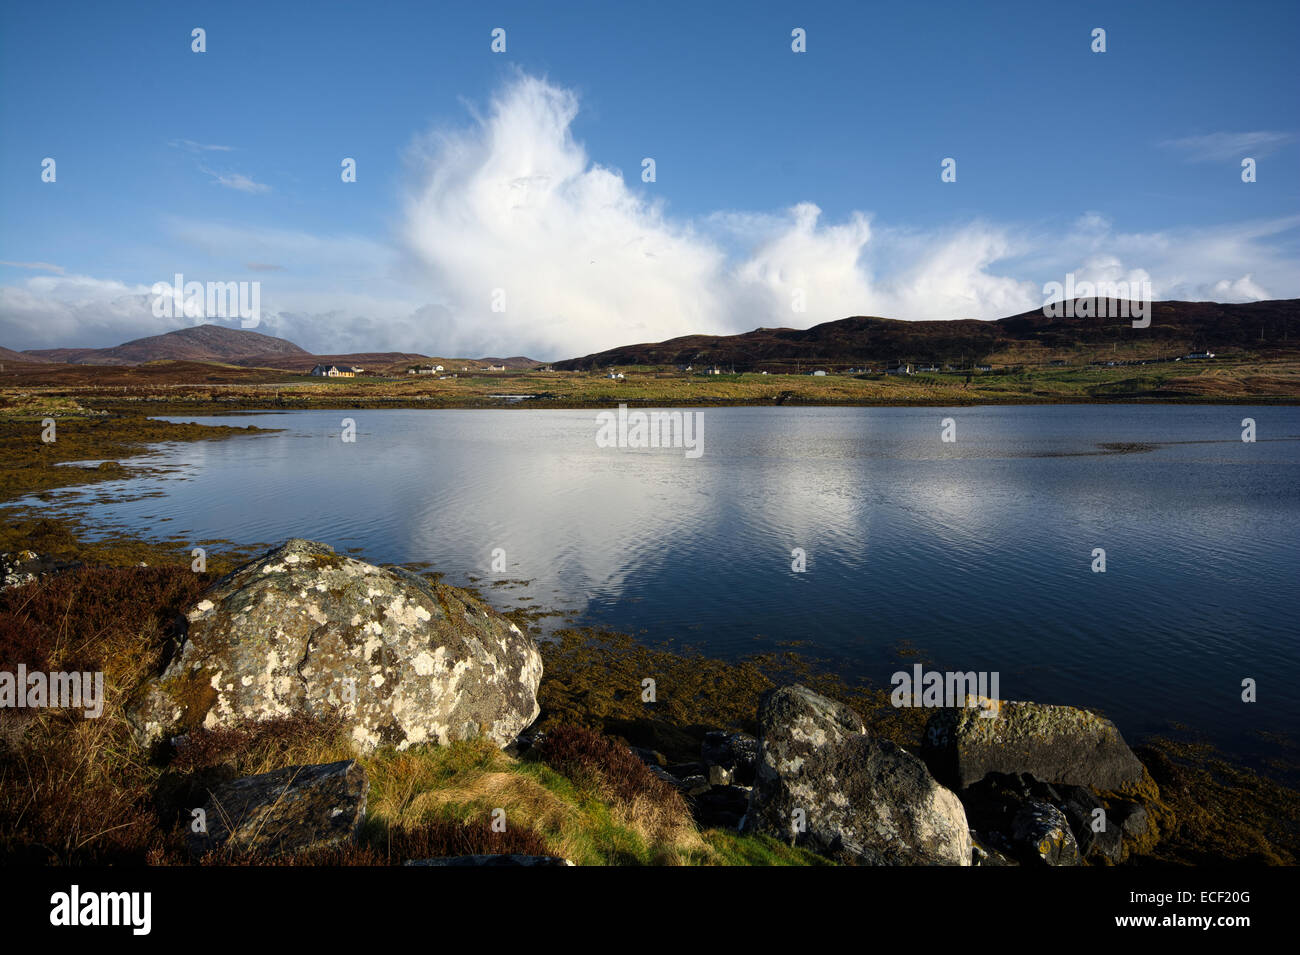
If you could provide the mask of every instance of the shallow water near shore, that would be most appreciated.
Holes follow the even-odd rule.
[[[922,661],[928,668],[999,673],[1001,696],[1098,708],[1114,719],[1129,739],[1183,725],[1239,757],[1296,755],[1276,738],[1300,727],[1297,576],[1300,566],[1300,409],[1292,407],[1090,405],[977,408],[719,408],[703,410],[703,455],[691,459],[680,449],[598,448],[596,411],[305,411],[167,420],[283,428],[281,433],[163,446],[123,463],[164,469],[162,473],[51,493],[39,506],[54,513],[73,506],[101,533],[270,544],[292,536],[313,538],[373,562],[426,562],[456,584],[474,580],[497,605],[570,611],[576,622],[626,631],[653,645],[690,646],[724,659],[797,646],[842,673],[888,685],[892,673]],[[1259,703],[1241,702],[1241,682],[1256,679]],[[1240,441],[1244,417],[1256,419],[1258,442]],[[940,441],[944,418],[955,419],[956,443]],[[1093,548],[1105,548],[1106,573],[1093,573]],[[355,420],[355,443],[339,440],[345,417]],[[793,549],[806,552],[806,572],[792,571]],[[495,550],[504,551],[505,572],[492,570]]]

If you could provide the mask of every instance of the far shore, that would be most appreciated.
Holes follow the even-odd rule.
[[[371,369],[356,377],[324,378],[281,370],[192,361],[159,361],[125,367],[7,362],[0,371],[0,418],[40,415],[49,403],[67,402],[67,414],[79,410],[125,414],[220,414],[225,412],[300,409],[611,408],[623,403],[636,407],[714,407],[737,406],[857,407],[1079,404],[1300,404],[1300,360],[1239,356],[1203,361],[1149,361],[1137,356],[1113,364],[1008,364],[987,370],[917,371],[911,374],[837,371],[795,374],[732,373],[704,374],[668,366],[624,366],[596,371],[517,370],[490,372],[478,368],[448,376],[409,375],[395,369]]]

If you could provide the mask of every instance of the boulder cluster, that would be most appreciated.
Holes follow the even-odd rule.
[[[1120,863],[1154,842],[1159,803],[1157,787],[1110,721],[1085,710],[1023,702],[971,700],[970,707],[937,710],[929,722],[919,755],[866,733],[863,719],[852,709],[796,684],[768,692],[757,713],[759,736],[714,732],[707,735],[698,762],[667,765],[658,753],[632,748],[653,770],[687,795],[701,824],[767,834],[842,861],[875,865],[1066,865]],[[992,707],[997,716],[981,716]]]

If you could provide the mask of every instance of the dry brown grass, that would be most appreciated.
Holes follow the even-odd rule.
[[[271,771],[287,765],[304,765],[330,762],[351,758],[353,754],[344,732],[342,721],[336,717],[311,718],[302,714],[259,721],[250,720],[214,729],[200,729],[190,733],[178,745],[169,765],[172,770],[187,773],[229,765],[241,775],[254,775]]]
[[[524,829],[509,829],[503,832],[494,831],[487,827],[469,825],[446,820],[435,820],[413,826],[374,827],[355,842],[292,853],[270,859],[236,851],[214,850],[204,854],[198,864],[208,866],[379,866],[400,865],[408,861],[441,857],[507,854],[550,855],[548,844],[538,833]],[[160,857],[157,863],[166,865],[166,860]]]
[[[173,845],[172,837],[158,827],[151,791],[157,772],[133,740],[123,712],[133,687],[159,662],[179,608],[201,591],[205,581],[185,570],[167,569],[82,569],[0,593],[0,667],[14,673],[19,663],[41,671],[103,671],[105,700],[102,716],[86,719],[81,710],[8,710],[0,714],[0,741],[0,856],[16,861],[64,864],[140,861],[149,853]]]

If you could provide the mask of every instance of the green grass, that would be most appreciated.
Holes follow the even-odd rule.
[[[829,860],[807,850],[791,846],[765,835],[741,834],[730,830],[714,829],[704,832],[704,838],[715,855],[709,864],[736,866],[825,866],[834,864]]]
[[[783,844],[770,837],[713,829],[697,834],[684,818],[675,839],[656,839],[634,819],[630,821],[625,807],[591,782],[563,775],[539,760],[515,760],[483,742],[459,742],[446,747],[425,747],[407,754],[384,752],[361,760],[372,780],[370,827],[380,830],[388,826],[412,827],[435,821],[453,821],[472,826],[488,826],[493,809],[504,809],[507,825],[523,825],[544,837],[551,852],[583,865],[826,865],[830,862],[808,851]]]

